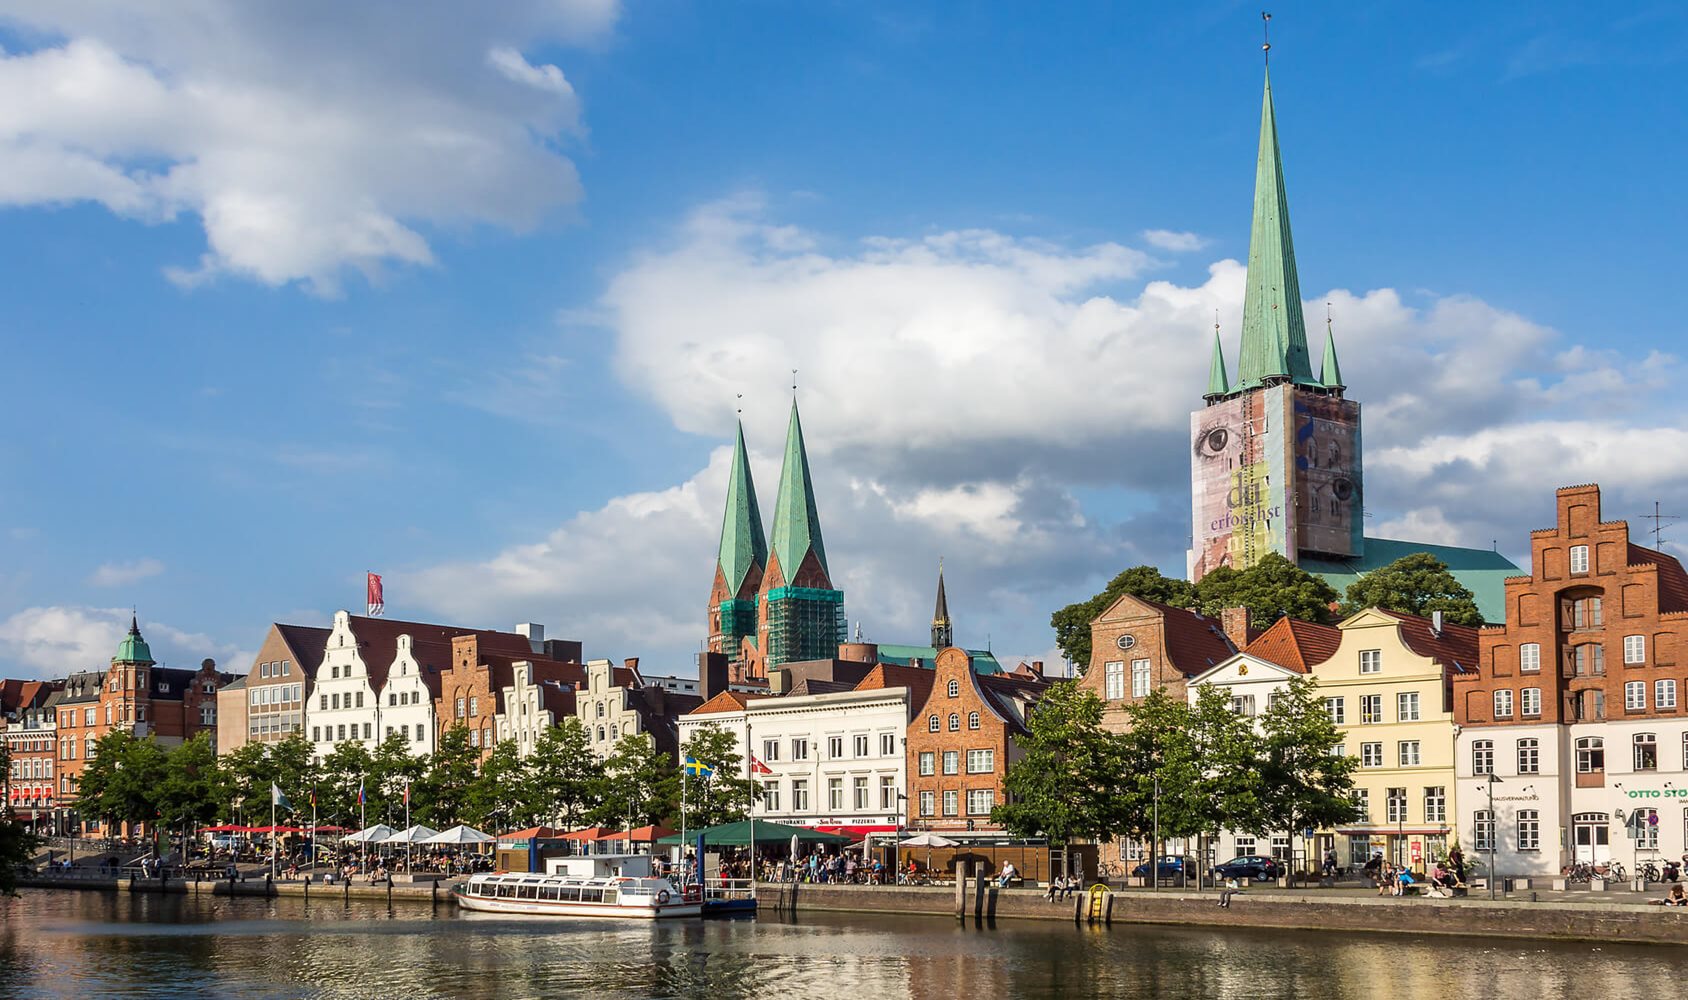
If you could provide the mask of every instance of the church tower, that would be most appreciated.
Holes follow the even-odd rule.
[[[1192,413],[1192,545],[1187,566],[1192,583],[1221,565],[1244,570],[1272,551],[1292,560],[1343,560],[1360,556],[1364,547],[1359,403],[1346,399],[1329,324],[1321,367],[1316,374],[1309,352],[1269,75],[1263,97],[1241,342],[1235,379],[1230,378],[1216,330],[1204,407]]]
[[[754,657],[758,623],[758,592],[762,583],[768,557],[762,517],[757,500],[741,423],[738,428],[727,492],[715,574],[709,599],[709,652],[724,654],[731,663]]]
[[[747,664],[745,679],[764,679],[768,670],[784,662],[833,657],[848,635],[841,591],[834,587],[829,572],[797,405],[794,399],[790,415],[785,453],[770,535],[770,550],[758,594],[758,662]]]
[[[948,610],[942,562],[940,562],[937,585],[937,592],[935,609],[931,632],[931,645],[939,651],[953,645],[953,625]]]

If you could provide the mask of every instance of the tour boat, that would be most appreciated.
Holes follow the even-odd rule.
[[[520,873],[476,874],[454,891],[458,905],[466,910],[514,914],[645,919],[700,917],[703,906],[702,896],[694,886],[689,895],[675,888],[665,877],[596,876],[584,877],[565,874]]]

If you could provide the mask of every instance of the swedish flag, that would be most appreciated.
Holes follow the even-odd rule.
[[[711,778],[714,773],[714,768],[696,757],[686,756],[683,766],[683,771],[702,778]]]

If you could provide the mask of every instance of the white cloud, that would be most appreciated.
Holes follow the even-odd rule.
[[[144,558],[130,562],[101,564],[87,580],[90,585],[98,587],[111,587],[126,586],[163,573],[165,568],[161,561],[151,558]]]
[[[580,102],[560,68],[524,57],[522,47],[600,39],[616,21],[615,0],[531,0],[478,7],[441,0],[379,0],[348,8],[323,2],[215,5],[144,2],[116,7],[87,0],[9,0],[0,16],[35,46],[0,58],[0,204],[45,205],[93,201],[122,216],[152,222],[192,213],[204,224],[208,250],[197,263],[168,269],[173,279],[189,284],[230,272],[275,285],[299,280],[331,293],[347,266],[372,275],[389,263],[427,265],[434,260],[425,228],[484,223],[521,230],[578,201],[581,189],[573,165],[555,146],[579,127]]]
[[[1185,253],[1197,251],[1208,245],[1209,241],[1193,232],[1158,229],[1151,229],[1141,232],[1142,239],[1151,246],[1170,252]]]
[[[131,613],[128,609],[79,606],[39,606],[22,609],[0,622],[0,658],[23,667],[25,672],[42,677],[62,676],[73,671],[102,670],[108,665],[130,623]],[[253,654],[200,633],[188,632],[163,623],[142,620],[141,629],[157,661],[176,667],[197,667],[200,658],[215,657],[224,670],[243,671]]]

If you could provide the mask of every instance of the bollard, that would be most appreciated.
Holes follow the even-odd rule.
[[[1077,893],[1074,898],[1074,904],[1073,919],[1075,924],[1082,922],[1087,904],[1088,896],[1084,893]]]
[[[971,866],[971,862],[957,861],[955,869],[955,910],[958,920],[965,920],[966,885]]]
[[[982,920],[987,890],[987,879],[982,872],[974,878],[974,915],[975,921]]]
[[[1105,925],[1111,926],[1111,914],[1116,895],[1111,891],[1104,892],[1102,918]]]
[[[389,875],[386,880],[386,894],[388,907],[391,909],[393,888],[393,881],[391,876]]]

